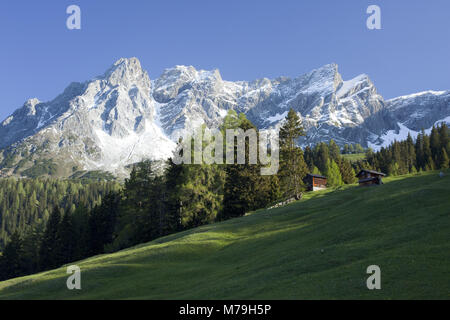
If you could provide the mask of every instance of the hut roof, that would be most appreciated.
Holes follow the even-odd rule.
[[[309,176],[317,178],[327,179],[327,177],[315,174],[307,174],[307,176]]]
[[[368,170],[364,169],[360,171],[356,176],[357,177],[359,177],[364,173],[366,172],[369,173],[376,175],[385,176],[387,175],[381,172],[379,172],[372,170]]]

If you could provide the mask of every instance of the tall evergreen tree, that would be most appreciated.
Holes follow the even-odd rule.
[[[449,167],[449,158],[445,149],[446,148],[442,148],[440,156],[439,166],[441,170],[448,169]]]
[[[18,233],[16,231],[11,237],[10,242],[6,245],[0,260],[0,280],[5,280],[10,278],[22,276],[26,273],[26,268],[24,258],[23,242]]]
[[[431,131],[430,138],[430,142],[431,156],[433,160],[435,165],[434,167],[438,167],[439,163],[440,155],[442,148],[442,147],[440,143],[440,136],[438,130],[435,126],[433,126]]]
[[[339,161],[340,155],[340,149],[336,143],[332,138],[329,143],[329,150],[330,156],[335,162]]]
[[[76,232],[74,226],[72,214],[68,208],[65,213],[59,225],[57,235],[58,243],[56,243],[57,247],[57,261],[59,265],[74,261],[77,244]]]
[[[340,186],[344,184],[342,180],[342,179],[339,168],[336,163],[332,160],[328,160],[327,166],[326,169],[326,174],[328,181],[329,182],[327,182],[329,186]]]
[[[249,142],[246,138],[245,145],[245,164],[237,164],[237,146],[226,146],[226,148],[233,148],[233,152],[235,161],[233,165],[229,164],[225,166],[225,170],[226,176],[224,188],[224,205],[223,212],[219,218],[226,219],[241,216],[250,211],[262,206],[262,205],[268,198],[264,199],[259,191],[262,184],[263,179],[260,174],[261,164],[250,164],[249,161],[250,154],[249,153],[250,147]],[[239,117],[239,128],[245,131],[252,129],[257,131],[256,127],[242,114]]]
[[[315,164],[319,169],[322,173],[325,173],[327,169],[328,161],[330,158],[330,154],[328,146],[324,143],[322,142],[318,144],[317,144],[314,149],[314,155],[315,153],[314,162]]]
[[[55,268],[59,266],[58,248],[59,242],[59,235],[58,231],[61,218],[61,215],[59,207],[55,207],[52,212],[47,223],[40,249],[40,253],[39,257],[40,263],[40,268],[44,270]]]
[[[297,146],[297,140],[302,136],[306,135],[300,119],[296,112],[291,108],[284,122],[280,129],[279,135],[280,141],[280,170],[279,174],[281,178],[282,189],[285,196],[293,196],[291,195],[299,196],[303,185],[302,179],[306,176],[308,169],[304,160],[301,148]]]
[[[351,164],[350,161],[346,160],[347,159],[342,159],[338,164],[342,179],[342,181],[346,184],[351,184],[355,182],[356,182],[355,173],[354,169],[353,169]]]

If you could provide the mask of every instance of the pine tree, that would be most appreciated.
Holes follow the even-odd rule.
[[[343,154],[350,154],[350,148],[348,144],[345,144],[343,150]]]
[[[172,159],[168,159],[165,171],[165,190],[167,190],[166,205],[166,209],[168,214],[167,221],[167,232],[173,232],[182,230],[181,218],[182,210],[182,203],[180,191],[180,187],[183,183],[183,180],[186,175],[185,170],[186,170],[185,166],[175,164]]]
[[[314,153],[310,146],[306,146],[304,150],[304,159],[307,165],[309,171],[311,172],[313,171],[315,166],[314,161]]]
[[[336,143],[332,138],[329,143],[329,149],[330,157],[336,162],[339,160],[340,156],[340,149]]]
[[[342,181],[346,184],[351,184],[355,182],[356,182],[355,173],[354,169],[353,169],[351,164],[350,161],[346,160],[347,159],[342,159],[339,163],[339,167],[342,179]]]
[[[112,243],[115,229],[116,221],[119,211],[120,195],[113,193],[108,193],[103,199],[101,204],[93,209],[90,215],[88,224],[89,230],[89,240],[90,254],[95,255],[95,254],[104,253],[104,249],[106,245]]]
[[[58,240],[57,247],[57,259],[58,265],[62,265],[69,262],[74,261],[77,244],[76,241],[77,241],[75,229],[72,215],[69,208],[64,215],[58,227],[57,236]]]
[[[355,147],[355,153],[364,153],[364,149],[360,144],[356,144]]]
[[[442,149],[442,147],[440,141],[440,136],[438,131],[436,127],[434,125],[433,127],[430,136],[430,142],[431,156],[433,160],[435,165],[434,167],[438,167],[440,158],[440,153]]]
[[[77,241],[76,240],[75,256],[74,260],[80,260],[89,256],[90,252],[90,244],[89,240],[90,236],[89,231],[89,210],[85,206],[81,205],[82,206],[78,206],[72,216],[73,220],[73,223]]]
[[[340,171],[338,166],[334,160],[328,160],[327,166],[326,169],[326,174],[328,181],[328,185],[331,186],[340,186],[344,184],[341,176]]]
[[[440,156],[440,160],[439,165],[441,166],[439,166],[441,170],[444,170],[449,168],[449,159],[446,151],[445,148],[442,148]]]
[[[420,171],[420,169],[424,169],[426,164],[425,165],[424,145],[424,137],[425,133],[423,129],[418,135],[415,146],[416,160],[416,166]]]
[[[328,162],[330,158],[330,154],[328,146],[325,143],[321,142],[315,146],[314,151],[315,156],[314,161],[315,165],[318,167],[321,172],[325,173],[327,169]]]
[[[266,178],[270,180],[270,188],[268,194],[268,201],[266,202],[270,203],[274,202],[282,197],[281,189],[279,180],[278,175],[273,175]]]
[[[410,133],[408,133],[408,136],[406,142],[406,152],[407,154],[406,156],[407,166],[410,173],[415,165],[416,159],[416,154],[414,142],[412,138]]]
[[[255,165],[249,164],[249,142],[245,141],[245,154],[246,160],[245,164],[237,164],[237,147],[234,145],[234,150],[235,164],[225,166],[225,171],[226,175],[224,187],[223,211],[218,219],[222,220],[241,216],[250,211],[262,206],[263,200],[260,190],[264,180],[260,174],[261,165]],[[256,131],[256,128],[250,121],[246,119],[244,115],[240,115],[239,122],[239,128],[245,131],[252,129]],[[233,146],[226,146],[226,148],[233,148]]]
[[[0,261],[1,266],[0,267],[0,280],[4,280],[25,275],[26,269],[23,257],[24,255],[23,246],[23,242],[18,233],[14,232],[11,237],[10,241],[5,247],[3,254]]]
[[[301,136],[305,136],[305,134],[301,121],[296,112],[291,108],[279,132],[280,142],[280,170],[279,174],[281,179],[282,189],[285,196],[293,196],[291,195],[299,196],[303,184],[302,180],[306,176],[308,169],[303,157],[303,153],[300,147],[297,146],[297,141]]]
[[[423,149],[424,165],[424,169],[427,170],[434,170],[436,166],[435,165],[432,155],[432,152],[430,144],[430,138],[428,135],[424,135],[423,138]]]
[[[322,175],[322,174],[319,169],[315,166],[314,165],[312,172],[312,174],[317,175]]]
[[[50,269],[58,267],[59,260],[58,253],[58,244],[59,242],[58,233],[61,216],[59,207],[55,207],[52,212],[47,223],[43,238],[41,245],[39,259],[40,269],[45,270]]]
[[[27,230],[23,238],[23,258],[25,262],[26,274],[31,274],[35,273],[39,271],[39,255],[40,245],[42,241],[45,229],[45,225],[42,221],[38,221],[36,224]]]
[[[447,156],[450,152],[450,144],[449,129],[446,123],[442,123],[442,124],[438,131],[439,131],[440,146],[445,149]]]

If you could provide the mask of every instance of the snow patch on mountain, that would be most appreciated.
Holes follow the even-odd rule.
[[[409,134],[415,140],[420,133],[421,132],[410,129],[401,123],[397,123],[399,130],[390,130],[381,136],[377,137],[378,141],[381,141],[381,143],[375,144],[369,141],[368,146],[374,150],[377,151],[384,147],[385,148],[387,147],[395,141],[402,141],[406,140]],[[425,134],[430,134],[432,130],[433,126],[438,127],[439,125],[444,124],[450,125],[450,116],[443,119],[439,120],[434,123],[432,127],[424,130]]]

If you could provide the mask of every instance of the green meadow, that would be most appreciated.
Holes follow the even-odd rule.
[[[382,186],[361,188],[355,185],[308,194],[300,201],[281,208],[253,212],[243,217],[186,231],[120,252],[98,256],[74,263],[81,268],[82,291],[69,291],[66,286],[66,267],[36,275],[0,282],[0,299],[450,299],[450,170],[443,179],[435,172],[387,178]],[[371,265],[378,265],[381,269],[381,290],[368,290],[366,268]]]
[[[343,158],[348,160],[352,162],[356,162],[360,160],[364,160],[366,158],[366,154],[364,153],[360,153],[356,154],[343,154],[342,156]]]

